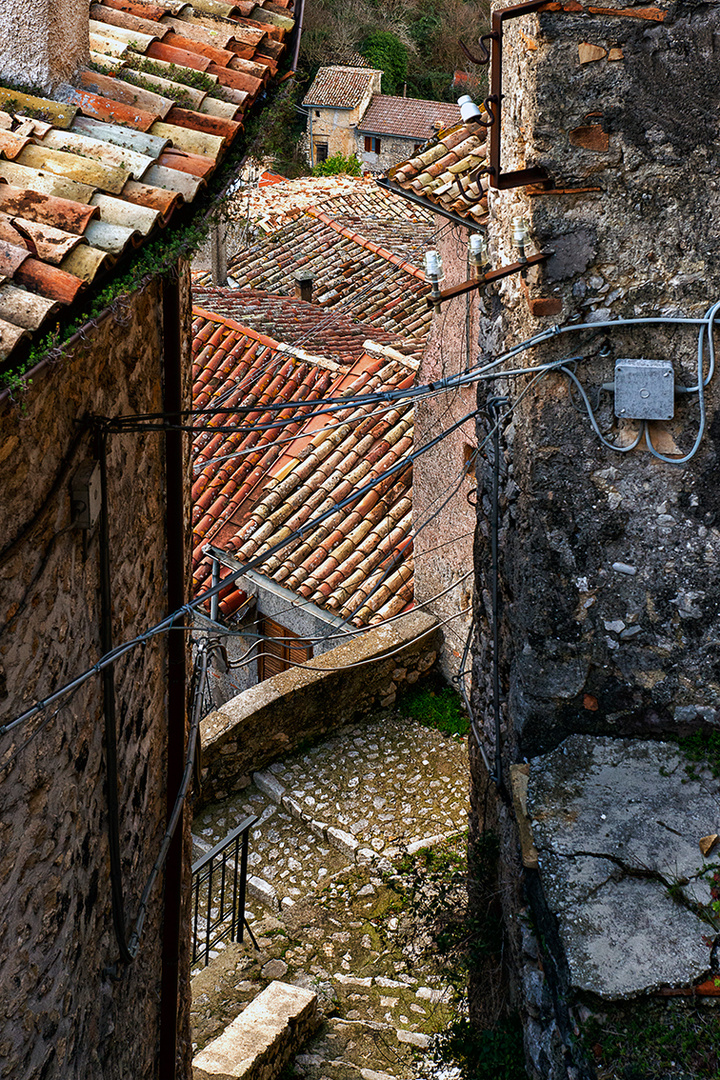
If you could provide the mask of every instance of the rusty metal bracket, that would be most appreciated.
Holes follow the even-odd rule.
[[[494,40],[496,36],[495,32],[481,36],[478,42],[483,55],[479,58],[474,55],[462,41],[458,41],[461,48],[470,61],[478,65],[485,65],[490,63],[491,54],[485,42]]]
[[[490,90],[486,105],[494,105],[497,111],[491,114],[495,122],[489,126],[489,182],[491,187],[502,190],[532,184],[548,183],[550,177],[544,168],[535,167],[503,173],[501,163],[501,114],[502,90],[502,50],[503,26],[507,20],[535,12],[547,6],[547,0],[527,0],[529,1],[498,10],[493,12],[491,22],[492,32],[488,36],[491,41],[491,67]]]
[[[470,280],[444,290],[438,290],[435,296],[431,295],[425,298],[428,307],[438,307],[442,302],[462,295],[506,277],[522,271],[533,265],[543,262],[552,256],[553,252],[549,251],[530,255],[527,259],[503,266],[489,271],[478,278]]]

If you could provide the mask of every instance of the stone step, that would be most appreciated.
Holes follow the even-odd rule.
[[[248,857],[247,916],[249,924],[262,915],[257,906],[265,907],[275,914],[284,906],[290,906],[352,862],[347,849],[334,845],[328,837],[313,832],[303,818],[293,813],[292,808],[272,801],[259,785],[252,783],[228,803],[211,805],[201,812],[194,820],[194,839],[209,848],[224,838],[244,816],[251,814],[258,817],[258,822],[251,831]],[[198,844],[195,857],[202,853]]]
[[[377,864],[382,871],[388,869],[387,862],[404,852],[413,853],[457,834],[459,810],[463,819],[467,800],[466,745],[450,739],[435,731],[407,725],[405,721],[388,718],[381,727],[355,726],[339,733],[302,755],[294,755],[253,774],[253,784],[278,806],[287,810],[314,834],[332,845],[346,857],[360,865]]]
[[[319,1023],[317,995],[310,990],[273,980],[225,1029],[221,1035],[206,1046],[193,1060],[193,1080],[226,1080],[230,1077],[245,1080],[273,1080],[305,1043]]]

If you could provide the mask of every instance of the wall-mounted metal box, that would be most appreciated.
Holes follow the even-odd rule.
[[[73,522],[74,528],[89,529],[94,527],[100,514],[101,504],[100,466],[97,461],[87,460],[81,465],[73,476],[71,482],[71,491]]]
[[[671,362],[661,360],[637,358],[639,359],[617,359],[615,367],[615,415],[622,418],[649,420],[668,420],[674,416],[674,372]]]

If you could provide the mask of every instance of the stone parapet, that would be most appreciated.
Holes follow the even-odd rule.
[[[397,621],[351,638],[348,642],[314,659],[311,666],[305,665],[285,671],[240,694],[201,721],[203,767],[201,803],[220,799],[250,783],[250,773],[261,768],[276,758],[307,741],[393,705],[399,692],[429,672],[436,663],[440,639],[440,628],[432,616],[416,610]]]

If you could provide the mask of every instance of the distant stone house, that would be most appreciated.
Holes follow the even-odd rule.
[[[342,66],[333,66],[320,69],[302,103],[308,112],[307,131],[311,166],[339,153],[347,158],[356,152],[355,128],[374,96],[380,93],[382,71],[369,68],[358,68]]]
[[[441,130],[460,121],[460,110],[457,104],[377,94],[372,99],[356,128],[357,157],[372,172],[382,172],[407,158]]]
[[[330,66],[320,69],[302,104],[308,111],[307,132],[311,166],[338,153],[348,157],[354,153],[369,172],[381,172],[404,160],[441,129],[460,121],[460,110],[456,104],[380,94],[381,72],[374,69],[339,66]]]

